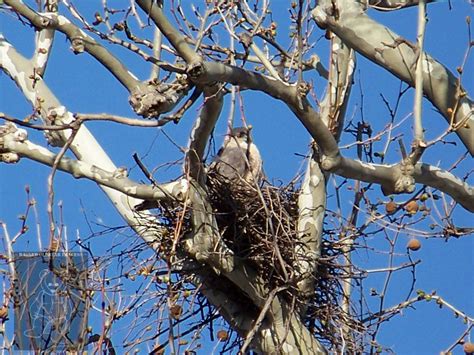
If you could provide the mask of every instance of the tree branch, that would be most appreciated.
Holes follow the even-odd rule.
[[[298,240],[295,244],[295,254],[296,260],[295,267],[296,275],[299,280],[297,286],[301,294],[309,300],[314,293],[314,283],[318,260],[321,254],[321,241],[322,237],[324,216],[326,208],[326,179],[313,155],[308,161],[308,165],[298,198],[298,209],[299,213],[297,226],[298,232]],[[306,306],[299,311],[302,316],[305,314]]]
[[[164,14],[162,9],[155,1],[149,0],[136,0],[136,2],[145,13],[147,13],[161,32],[168,40],[182,58],[189,64],[201,61],[201,57],[193,50],[189,47],[184,38],[172,25]]]
[[[4,0],[5,4],[9,6],[15,11],[27,19],[38,29],[56,29],[66,35],[72,44],[72,49],[75,54],[79,54],[85,51],[89,53],[103,65],[130,91],[139,84],[139,80],[114,56],[107,50],[93,39],[63,16],[58,15],[54,13],[38,13],[21,2],[17,0]]]
[[[395,165],[382,165],[362,162],[358,160],[353,160],[345,158],[341,158],[339,165],[328,170],[340,176],[365,182],[380,184],[383,190],[386,195],[406,192],[410,193],[414,191],[414,183],[420,183],[437,189],[447,194],[467,210],[474,213],[474,188],[455,176],[449,172],[424,163],[418,163],[412,166],[403,162]]]
[[[356,65],[355,56],[353,50],[349,48],[336,36],[332,33],[331,46],[330,71],[327,86],[326,93],[320,105],[320,115],[328,128],[338,141],[344,126],[345,115],[349,99],[353,81],[353,76]]]
[[[31,62],[21,56],[0,34],[0,67],[13,79],[24,95],[45,122],[54,124],[67,125],[74,120],[73,114],[66,109],[49,89],[42,79],[34,76],[34,68]],[[102,188],[120,214],[141,236],[147,243],[155,243],[162,230],[156,225],[154,217],[146,213],[141,213],[139,217],[132,207],[138,205],[142,200],[129,197],[118,191],[107,187]],[[117,171],[117,168],[86,127],[82,124],[70,148],[75,155],[82,162],[109,172]],[[62,145],[68,139],[70,132],[66,131],[47,132],[51,145]]]
[[[119,168],[112,172],[104,170],[96,166],[80,161],[71,159],[67,157],[62,157],[57,163],[57,168],[62,171],[68,173],[77,179],[84,178],[95,182],[100,185],[108,187],[121,192],[128,196],[141,199],[152,200],[168,200],[184,201],[188,191],[188,185],[187,181],[183,179],[166,184],[156,185],[145,185],[134,182],[127,177],[126,172],[123,168]],[[8,123],[4,126],[0,126],[0,159],[5,154],[15,155],[19,158],[25,157],[50,167],[54,167],[57,155],[43,147],[35,144],[27,139],[27,135],[25,130],[19,129],[12,123]]]
[[[193,81],[204,85],[211,82],[220,81],[226,82],[249,89],[261,91],[269,95],[286,103],[290,109],[294,112],[315,140],[320,145],[322,150],[325,155],[336,159],[339,153],[337,143],[332,135],[322,121],[318,113],[313,109],[304,96],[306,94],[301,94],[298,87],[294,85],[289,85],[282,82],[258,73],[248,71],[234,66],[217,63],[205,62],[189,67],[188,72]]]
[[[194,124],[190,138],[188,151],[186,157],[186,164],[185,171],[187,172],[203,186],[204,177],[203,172],[204,167],[203,162],[205,150],[210,136],[221,113],[223,105],[223,98],[222,85],[217,84],[212,86],[206,86],[204,89],[204,102],[199,115]]]
[[[380,11],[391,11],[403,9],[409,7],[416,6],[419,4],[419,0],[369,0],[369,5],[373,8]],[[429,3],[435,2],[438,0],[427,0],[424,2]]]
[[[381,66],[411,86],[415,87],[415,74],[416,62],[419,55],[419,48],[386,27],[371,19],[364,10],[362,4],[351,0],[342,0],[337,3],[337,21],[334,15],[334,3],[329,0],[320,1],[312,13],[317,24],[321,27],[329,29],[336,34],[349,46],[375,63]],[[423,93],[440,112],[464,144],[470,154],[474,156],[474,102],[469,98],[457,79],[449,70],[433,58],[427,55],[423,61]]]
[[[35,44],[35,50],[34,55],[32,59],[34,67],[36,68],[35,73],[43,78],[45,72],[49,57],[50,57],[52,47],[55,33],[55,29],[42,29],[36,33]]]

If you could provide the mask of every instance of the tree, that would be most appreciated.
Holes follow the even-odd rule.
[[[199,346],[198,336],[222,317],[235,335],[221,329],[217,335],[225,350],[238,346],[242,353],[251,348],[264,353],[379,352],[385,348],[377,341],[381,324],[415,303],[432,300],[452,311],[468,324],[464,331],[446,347],[448,352],[466,340],[474,323],[474,318],[432,291],[415,290],[418,260],[412,254],[421,247],[419,237],[466,237],[474,230],[457,222],[474,211],[471,164],[474,152],[473,103],[462,83],[473,41],[466,38],[467,53],[455,74],[424,50],[425,1],[368,1],[371,8],[404,14],[405,8],[418,5],[418,40],[414,44],[375,20],[364,4],[348,0],[310,2],[301,0],[289,3],[288,18],[273,15],[281,5],[264,1],[236,1],[170,2],[137,0],[120,9],[52,1],[27,4],[16,0],[3,0],[2,10],[23,34],[36,31],[34,55],[28,60],[3,35],[0,39],[0,67],[14,81],[34,110],[24,119],[1,113],[0,156],[3,163],[31,160],[49,166],[47,203],[48,249],[58,250],[66,246],[64,226],[54,205],[57,170],[97,183],[133,232],[131,239],[107,249],[107,258],[97,258],[93,247],[97,234],[70,242],[71,246],[91,253],[91,284],[84,297],[95,298],[93,291],[113,294],[117,285],[138,283],[145,286],[137,296],[103,297],[101,327],[88,340],[113,352],[113,328],[121,322],[132,324],[128,336],[119,340],[128,352],[146,345],[156,353],[168,348],[170,352],[190,351]],[[269,181],[237,188],[208,169],[211,136],[225,107],[229,110],[227,126],[237,125],[236,110],[239,104],[243,123],[253,108],[249,98],[256,90],[286,107],[311,140],[305,173],[284,185]],[[65,68],[48,64],[54,57],[53,39],[64,34],[74,55],[89,56],[107,72],[127,91],[129,105],[138,119],[110,113],[93,114],[67,107],[47,83],[47,73]],[[88,121],[123,124],[125,136],[136,126],[146,130],[162,127],[189,132],[189,142],[180,151],[180,177],[167,181],[137,154],[134,169],[117,167],[85,126]],[[364,117],[351,117],[350,99],[356,71],[357,54],[389,72],[402,83],[393,102],[382,93],[380,101],[388,111],[383,126]],[[371,271],[356,252],[364,248],[371,258],[377,258],[381,248],[371,237],[386,238],[388,267]],[[387,306],[387,288],[395,274],[412,275],[405,294]],[[20,231],[12,238],[4,224],[7,262],[14,259],[12,240],[29,237],[25,214]],[[364,279],[376,272],[384,272],[384,287],[365,291]],[[401,102],[414,90],[413,113],[401,118]],[[36,144],[29,136],[43,131],[49,147]],[[449,148],[453,155],[437,167],[437,153]],[[445,119],[439,134],[428,120]],[[330,56],[327,65],[315,54],[326,49]],[[142,322],[142,314],[156,315],[156,322]],[[138,79],[149,66],[153,69],[146,79]],[[343,199],[352,201],[347,215]],[[426,114],[429,102],[437,113]],[[196,105],[200,113],[193,119]],[[316,87],[324,82],[324,91]]]

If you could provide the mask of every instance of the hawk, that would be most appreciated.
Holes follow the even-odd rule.
[[[235,183],[240,183],[244,182],[252,184],[259,183],[263,176],[262,167],[262,160],[258,149],[251,139],[250,132],[251,128],[241,127],[232,129],[225,139],[214,161],[211,165],[211,169],[228,180]]]

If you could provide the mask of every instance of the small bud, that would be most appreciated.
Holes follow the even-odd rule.
[[[95,20],[92,24],[95,26],[96,26],[103,22],[103,19],[100,13],[97,12],[94,14]]]
[[[116,23],[115,23],[113,27],[113,29],[117,30],[118,31],[122,31],[126,28],[125,27],[124,23],[120,22]]]
[[[428,200],[429,196],[427,193],[423,193],[420,197],[420,199],[419,197],[420,201],[424,202],[424,201]]]

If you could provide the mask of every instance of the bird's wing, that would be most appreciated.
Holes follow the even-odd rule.
[[[229,142],[220,152],[216,158],[215,163],[215,168],[218,173],[223,176],[230,180],[237,180],[243,177],[246,171],[246,165],[244,152],[240,146],[235,143]]]

